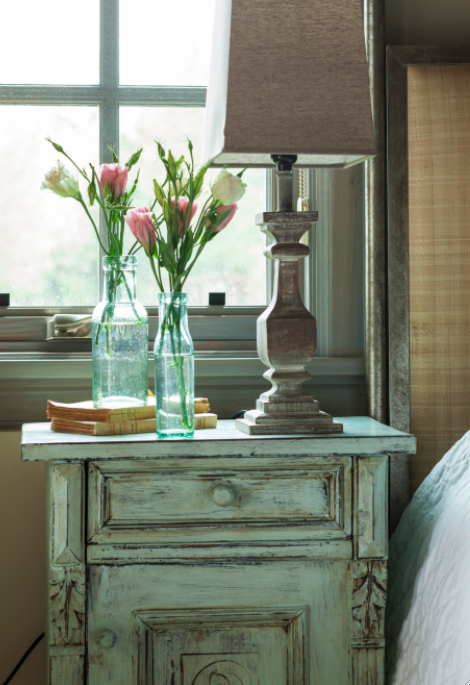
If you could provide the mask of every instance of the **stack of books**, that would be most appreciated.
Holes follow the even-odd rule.
[[[155,398],[149,397],[147,405],[115,408],[95,408],[92,401],[81,402],[72,404],[61,403],[48,400],[47,405],[47,416],[51,421],[51,429],[56,432],[101,436],[148,433],[155,432],[156,428],[156,413]],[[195,429],[217,428],[217,415],[209,412],[210,408],[207,398],[195,398]]]

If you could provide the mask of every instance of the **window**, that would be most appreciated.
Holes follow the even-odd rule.
[[[60,143],[79,165],[111,161],[108,145],[115,146],[123,161],[140,146],[145,147],[140,163],[139,205],[153,200],[152,179],[161,177],[154,139],[181,155],[186,149],[186,135],[194,141],[196,161],[202,158],[205,89],[207,84],[215,0],[168,2],[152,0],[82,0],[78,12],[59,0],[45,0],[41,3],[28,2],[27,14],[22,3],[11,3],[3,9],[0,37],[0,126],[4,133],[0,141],[0,292],[9,292],[12,307],[51,307],[94,306],[100,298],[101,270],[99,248],[86,215],[78,203],[39,190],[44,175],[56,162],[58,154],[44,139],[47,134]],[[262,306],[266,304],[266,261],[263,254],[265,238],[254,224],[254,213],[263,210],[266,186],[264,170],[247,170],[248,190],[231,225],[205,250],[188,283],[189,304],[193,306],[207,306],[209,291],[226,291],[228,306]],[[139,298],[146,306],[156,306],[158,291],[144,254],[139,252]],[[211,169],[208,180],[219,172]]]
[[[48,318],[59,312],[90,313],[101,297],[102,274],[98,244],[79,203],[39,190],[45,173],[56,163],[59,154],[43,139],[47,135],[60,142],[79,164],[112,161],[108,145],[116,143],[123,161],[142,144],[140,201],[147,202],[151,195],[151,179],[159,175],[154,137],[177,152],[184,151],[184,137],[189,134],[195,144],[196,160],[201,154],[205,97],[215,0],[82,0],[77,6],[57,0],[4,3],[0,33],[0,292],[10,292],[12,308],[0,311],[0,428],[16,428],[24,421],[43,421],[45,401],[49,395],[72,402],[89,397],[91,374],[91,345],[89,340],[46,341]],[[261,376],[266,369],[256,356],[256,318],[265,308],[271,273],[263,252],[265,238],[253,221],[272,195],[271,174],[258,169],[246,171],[249,189],[231,226],[208,247],[188,283],[190,322],[196,353],[196,386],[199,394],[209,394],[221,418],[231,416],[241,408],[252,408],[258,395],[269,387]],[[319,211],[319,222],[310,237],[311,254],[302,267],[304,301],[318,320],[318,357],[308,370],[315,377],[303,387],[320,401],[322,409],[337,416],[365,413],[364,342],[364,176],[361,166],[343,171],[318,170],[309,174],[311,208]],[[141,251],[137,294],[150,313],[150,339],[156,334],[157,288]],[[226,310],[207,305],[209,291],[227,292]]]

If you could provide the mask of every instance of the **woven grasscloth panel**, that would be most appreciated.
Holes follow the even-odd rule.
[[[418,437],[418,454],[411,459],[411,482],[413,492],[448,449],[470,428],[470,65],[408,67],[409,204],[410,304],[411,432]]]

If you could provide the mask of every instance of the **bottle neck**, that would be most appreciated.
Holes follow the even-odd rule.
[[[133,303],[136,299],[136,270],[124,264],[118,258],[111,264],[108,262],[105,267],[104,300],[116,304]]]
[[[187,294],[178,292],[174,293],[159,293],[159,321],[170,325],[174,324],[181,325],[187,325]]]

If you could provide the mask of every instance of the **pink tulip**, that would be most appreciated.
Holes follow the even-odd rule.
[[[105,184],[107,184],[112,195],[113,200],[120,198],[123,194],[125,190],[128,178],[128,171],[126,166],[122,167],[115,163],[110,164],[102,164],[98,169],[99,182],[103,196],[106,194]]]
[[[180,235],[183,229],[183,225],[186,229],[189,226],[197,210],[197,203],[193,202],[190,213],[188,211],[189,200],[187,196],[182,196],[178,198],[177,209],[178,210],[177,217],[178,234]],[[171,199],[171,206],[174,211],[175,208],[175,199],[173,196]]]
[[[221,205],[215,209],[215,211],[219,217],[229,210],[230,212],[222,222],[217,225],[213,233],[218,233],[222,231],[230,222],[233,218],[238,208],[237,204],[232,204],[230,205]],[[215,222],[212,222],[208,219],[206,222],[206,227],[208,228]]]
[[[156,243],[156,235],[153,223],[153,214],[148,207],[142,206],[135,209],[131,209],[126,213],[125,218],[126,222],[137,240],[142,244],[147,254],[148,255],[153,253]]]

